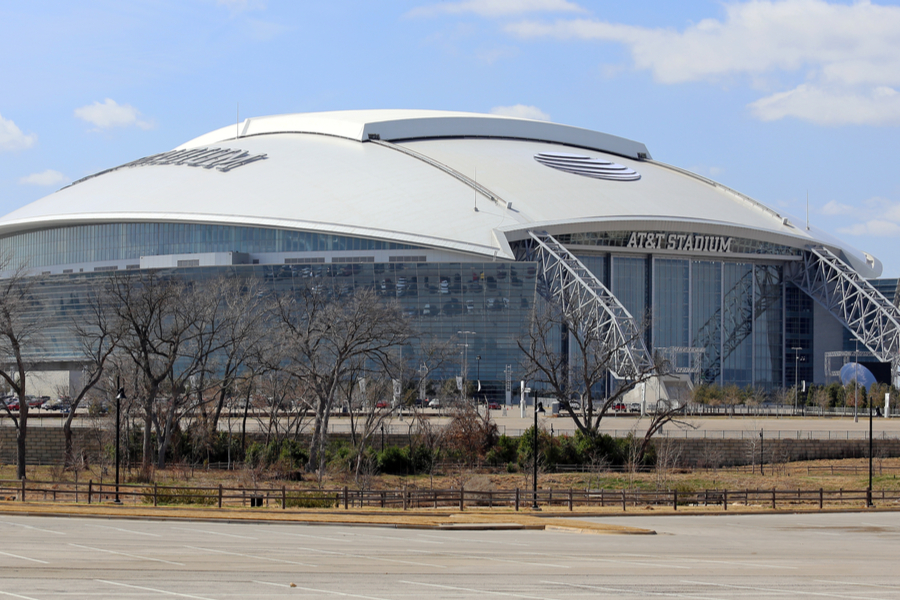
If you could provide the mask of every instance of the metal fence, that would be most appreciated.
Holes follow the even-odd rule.
[[[624,511],[644,506],[693,507],[720,507],[725,510],[735,506],[779,509],[841,507],[858,507],[867,503],[867,490],[794,490],[778,489],[732,490],[718,489],[695,491],[663,490],[541,489],[536,492],[521,489],[486,491],[455,489],[353,490],[347,487],[330,489],[304,489],[281,487],[237,488],[222,486],[163,486],[155,484],[122,484],[89,482],[43,482],[24,480],[0,480],[0,498],[6,501],[60,502],[85,504],[114,503],[137,505],[190,505],[222,508],[339,509],[377,508],[411,510],[420,509],[513,508],[517,511],[535,506],[568,508],[571,512],[576,507],[620,509]],[[895,506],[900,503],[900,490],[874,490],[871,499],[879,506]]]

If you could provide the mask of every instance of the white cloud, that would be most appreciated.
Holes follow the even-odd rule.
[[[510,106],[501,106],[493,107],[490,112],[496,115],[523,118],[544,121],[551,121],[550,116],[538,108],[538,107],[520,104]]]
[[[19,179],[19,183],[22,184],[44,186],[50,186],[59,185],[67,182],[70,180],[60,172],[50,169],[45,170],[45,171],[28,175]]]
[[[894,89],[882,86],[872,89],[858,91],[844,88],[830,89],[806,84],[802,84],[792,90],[775,94],[759,99],[749,105],[752,115],[763,121],[771,121],[789,117],[801,118],[818,124],[829,125],[854,124],[859,125],[887,125],[900,124],[900,95]]]
[[[24,134],[16,124],[12,120],[4,119],[0,114],[0,151],[9,151],[29,148],[35,144],[37,140],[36,134]]]
[[[718,81],[736,76],[745,76],[752,82],[763,81],[767,75],[787,75],[799,81],[792,90],[771,95],[750,105],[752,113],[762,120],[795,117],[825,124],[874,124],[899,122],[900,102],[893,87],[900,84],[900,6],[881,6],[862,0],[848,4],[829,3],[824,0],[757,0],[725,4],[723,19],[704,19],[679,31],[672,29],[654,29],[581,18],[551,22],[524,21],[507,25],[506,31],[523,38],[553,37],[566,40],[575,39],[623,44],[629,48],[636,68],[650,71],[658,82],[668,84],[702,81]]]
[[[826,215],[833,216],[850,214],[855,211],[854,207],[831,200],[822,207],[821,212]]]
[[[408,13],[409,16],[417,16],[426,17],[444,14],[463,14],[470,13],[485,17],[499,17],[537,12],[587,12],[583,8],[576,4],[567,0],[463,0],[454,2],[445,2],[415,8]]]
[[[107,129],[117,127],[128,127],[133,125],[145,130],[153,128],[154,124],[150,121],[145,121],[140,118],[141,113],[133,107],[127,104],[121,105],[108,98],[102,103],[98,102],[75,109],[74,113],[77,117],[94,125],[100,129]]]
[[[876,219],[861,223],[857,223],[847,227],[838,228],[838,232],[844,234],[858,236],[889,237],[895,237],[900,234],[900,225],[894,222]]]

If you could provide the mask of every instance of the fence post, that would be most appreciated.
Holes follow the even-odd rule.
[[[349,502],[349,498],[348,487],[344,485],[343,492],[343,496],[344,506],[345,510],[348,510]]]
[[[406,489],[402,489],[404,490],[401,490],[402,500],[402,508],[405,512],[406,511],[408,506],[408,493]]]
[[[464,487],[462,486],[460,487],[459,502],[459,510],[462,511],[464,510]]]
[[[218,489],[218,508],[222,509],[223,497],[223,489],[222,484],[219,484]]]
[[[819,505],[820,511],[823,507],[823,488],[820,488],[819,493]]]
[[[23,502],[25,501],[26,487],[26,478],[23,477],[21,481],[21,501]]]
[[[92,480],[89,480],[88,493],[88,504],[91,504],[92,488]],[[24,480],[23,482],[23,489],[24,487]],[[24,492],[23,494],[23,500],[24,498]]]
[[[726,488],[724,491],[723,489],[723,502],[724,510],[727,511],[728,501],[728,492]]]
[[[158,502],[158,485],[155,481],[154,483],[153,496],[153,503],[154,507],[156,507]]]
[[[573,490],[570,488],[568,492],[568,505],[570,512],[573,511]]]
[[[282,485],[282,509],[285,510],[286,508],[286,486]]]
[[[678,499],[678,493],[676,488],[674,491],[673,489],[673,510],[677,511]]]
[[[774,489],[773,488],[771,497],[772,501],[772,509],[775,510],[776,508],[776,490]]]
[[[515,511],[519,511],[520,507],[520,491],[518,487],[515,490]]]
[[[623,512],[627,510],[626,505],[626,493],[624,489],[622,491],[622,508]]]

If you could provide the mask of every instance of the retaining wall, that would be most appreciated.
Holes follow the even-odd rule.
[[[714,467],[758,464],[761,450],[759,439],[656,438],[653,442],[658,454],[670,464],[699,467]],[[803,460],[857,458],[868,456],[868,440],[771,439],[762,443],[763,460],[766,464]],[[28,452],[27,463],[31,465],[57,465],[62,463],[65,445],[62,427],[35,427],[28,430]],[[73,428],[74,448],[91,456],[96,455],[101,445],[94,430],[85,428]],[[0,427],[0,464],[13,464],[16,460],[16,433],[14,427]],[[900,439],[876,439],[874,445],[875,457],[900,457]],[[393,434],[384,436],[385,445],[407,445],[409,436]],[[381,436],[377,434],[371,438],[371,444],[378,450],[381,445]],[[261,439],[262,435],[256,432],[247,434],[248,442]],[[331,439],[350,440],[347,434],[332,434]]]

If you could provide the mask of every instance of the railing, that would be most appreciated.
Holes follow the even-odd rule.
[[[120,484],[117,491],[114,483],[41,482],[24,480],[0,481],[0,497],[7,501],[62,502],[85,504],[112,503],[118,498],[122,504],[143,505],[196,505],[223,508],[271,508],[334,509],[377,508],[409,510],[447,508],[464,510],[468,507],[526,509],[534,504],[546,507],[562,507],[572,511],[575,507],[627,509],[639,506],[668,506],[676,510],[680,507],[720,507],[726,511],[731,506],[779,509],[797,507],[816,508],[866,505],[867,490],[783,489],[728,490],[720,489],[689,491],[672,490],[540,489],[535,493],[523,489],[487,491],[452,489],[354,490],[345,487],[336,489],[297,489],[285,487],[243,488],[200,486],[162,486],[155,484]],[[900,504],[900,490],[882,490],[872,491],[872,501],[880,506]]]

